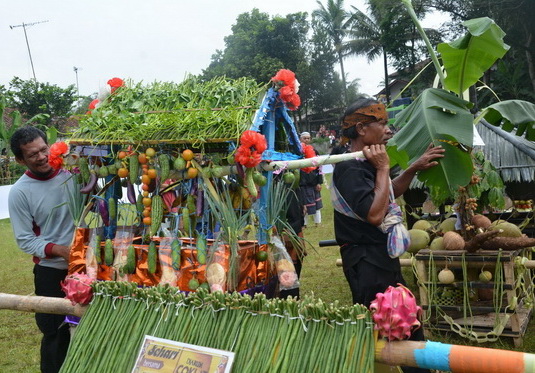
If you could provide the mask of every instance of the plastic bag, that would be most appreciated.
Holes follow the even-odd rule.
[[[175,287],[177,286],[177,280],[179,272],[174,269],[173,266],[172,250],[171,245],[174,239],[173,237],[165,237],[160,240],[158,251],[158,258],[160,262],[160,266],[162,272],[159,284],[162,285],[168,284],[169,285]]]
[[[273,258],[279,282],[279,290],[291,290],[299,287],[300,285],[296,271],[292,260],[280,238],[276,236],[271,236],[271,241],[273,252]]]
[[[226,253],[226,246],[216,239],[208,248],[207,263],[205,275],[211,292],[221,291],[226,292],[227,273],[229,264],[228,261],[228,256]]]
[[[115,281],[129,281],[129,276],[123,269],[127,262],[128,254],[128,247],[132,244],[134,235],[133,232],[133,227],[129,226],[130,227],[121,227],[116,231],[116,235],[114,241],[114,257],[113,266],[115,274]]]

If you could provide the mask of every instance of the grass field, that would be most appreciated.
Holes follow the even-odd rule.
[[[322,210],[323,222],[321,227],[310,227],[305,230],[305,237],[315,248],[308,250],[308,255],[305,259],[301,279],[301,294],[312,293],[326,301],[331,302],[337,300],[342,304],[351,304],[351,296],[341,268],[336,266],[335,262],[339,257],[338,247],[329,247],[319,248],[317,244],[320,240],[333,239],[334,235],[332,223],[333,214],[327,188],[322,191],[324,206]],[[0,310],[0,342],[4,347],[4,353],[0,354],[0,372],[39,372],[39,349],[40,333],[35,324],[33,314],[4,310]],[[2,237],[2,247],[0,251],[0,292],[23,295],[32,294],[33,290],[32,262],[30,257],[22,252],[16,247],[11,230],[9,220],[0,220],[0,237]],[[512,340],[506,337],[495,343],[474,344],[451,333],[433,334],[432,341],[513,350]],[[535,322],[532,320],[526,333],[523,346],[516,350],[535,353]],[[411,269],[405,268],[405,277],[410,285],[412,278]],[[418,293],[412,284],[412,290]]]

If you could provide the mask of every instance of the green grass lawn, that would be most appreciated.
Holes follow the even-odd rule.
[[[327,302],[332,302],[337,300],[342,304],[351,304],[351,295],[341,268],[336,266],[335,262],[339,257],[338,247],[318,247],[319,240],[334,239],[333,222],[333,212],[330,202],[328,189],[324,188],[322,192],[323,200],[325,206],[322,210],[323,222],[321,227],[310,227],[305,230],[305,238],[315,247],[308,250],[308,255],[305,259],[301,279],[301,294],[311,293]],[[8,346],[0,356],[0,372],[39,372],[39,348],[40,334],[35,324],[33,314],[20,312],[0,310],[0,342],[4,346]],[[3,268],[0,272],[0,292],[24,295],[32,294],[33,290],[32,277],[32,270],[33,264],[30,257],[22,252],[16,247],[11,230],[9,220],[0,220],[0,235],[3,239],[3,244],[0,253],[0,264]],[[450,333],[442,333],[432,335],[432,340],[447,343],[514,350],[512,339],[504,338],[495,343],[476,344]],[[535,324],[532,320],[525,336],[523,346],[515,350],[535,353]],[[411,268],[404,268],[405,277],[416,294],[418,293],[413,284]]]

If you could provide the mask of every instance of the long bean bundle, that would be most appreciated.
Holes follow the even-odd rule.
[[[370,314],[364,306],[356,305],[347,307],[336,304],[327,304],[311,296],[299,301],[292,298],[284,299],[267,299],[264,294],[257,294],[253,297],[234,293],[215,292],[210,294],[203,289],[186,295],[169,286],[138,288],[135,284],[115,282],[100,282],[94,285],[95,297],[77,329],[61,372],[131,372],[145,334],[192,344],[235,352],[233,372],[278,372],[301,371],[342,372],[364,372],[373,370],[374,353],[373,325]]]
[[[211,139],[237,139],[243,131],[249,128],[254,114],[259,105],[259,95],[266,91],[266,86],[260,86],[253,79],[243,78],[234,80],[219,76],[209,81],[201,81],[198,77],[188,76],[182,83],[157,82],[147,85],[129,82],[118,90],[89,114],[80,118],[79,127],[72,135],[73,139],[90,141],[95,144],[118,141],[128,143],[152,140],[161,140],[165,141],[178,140],[199,144]]]

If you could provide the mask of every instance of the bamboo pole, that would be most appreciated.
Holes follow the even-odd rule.
[[[375,347],[375,361],[381,363],[393,366],[400,366],[415,367],[451,371],[455,373],[500,373],[509,371],[513,367],[520,373],[535,373],[535,354],[504,350],[445,344],[429,341],[425,342],[407,341],[392,341],[378,340]],[[0,293],[0,309],[7,309],[20,311],[82,316],[87,306],[73,305],[68,299],[37,296],[25,296]]]
[[[523,264],[519,264],[515,267],[524,267],[528,269],[535,269],[535,260],[527,260]],[[412,259],[400,259],[400,265],[403,267],[408,267],[412,266]],[[336,259],[335,265],[340,267],[343,266],[342,261],[342,259]],[[446,262],[438,262],[437,260],[436,264],[446,264]],[[477,264],[473,266],[479,268],[482,266]],[[447,263],[451,268],[452,264],[449,262]]]
[[[2,293],[0,293],[0,309],[7,309],[27,312],[46,313],[64,315],[71,315],[81,317],[87,306],[74,305],[68,300],[64,298],[60,298],[37,296],[26,296]]]

